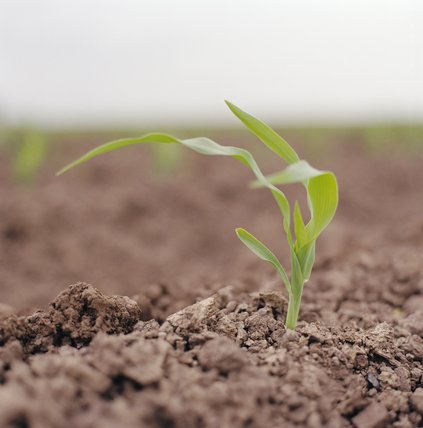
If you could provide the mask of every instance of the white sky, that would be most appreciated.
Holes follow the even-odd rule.
[[[417,0],[149,0],[0,0],[0,120],[16,123],[31,121],[41,125],[133,125],[139,127],[166,122],[188,125],[198,123],[234,123],[222,101],[225,97],[261,118],[284,123],[310,121],[366,122],[383,120],[406,121],[423,121],[423,0]]]

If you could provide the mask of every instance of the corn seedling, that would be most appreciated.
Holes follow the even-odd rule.
[[[22,139],[18,144],[16,153],[12,163],[14,177],[15,177],[17,181],[27,183],[33,183],[38,173],[48,154],[48,143],[46,137],[40,132],[33,130],[26,130]]]
[[[201,154],[233,157],[251,169],[255,176],[253,187],[265,187],[271,192],[281,212],[283,228],[290,249],[291,269],[289,276],[276,256],[265,245],[244,229],[236,228],[236,235],[255,255],[273,265],[280,276],[287,290],[289,301],[285,325],[287,329],[294,329],[297,323],[304,283],[308,281],[314,264],[316,240],[333,218],[338,205],[338,189],[336,177],[332,172],[316,170],[306,161],[301,159],[289,144],[267,125],[229,102],[226,102],[233,114],[271,150],[289,164],[285,169],[269,176],[263,174],[250,152],[241,148],[221,145],[207,138],[203,137],[180,140],[168,134],[152,133],[137,138],[112,141],[95,148],[59,171],[58,175],[98,155],[132,145],[142,143],[179,144]],[[297,200],[292,211],[286,195],[276,185],[290,184],[301,183],[306,188],[310,219],[306,225]]]
[[[180,165],[182,160],[181,151],[180,152],[181,146],[174,144],[165,146],[160,144],[151,146],[152,151],[152,155],[153,165],[154,171],[161,175],[169,175],[173,172],[177,170]]]

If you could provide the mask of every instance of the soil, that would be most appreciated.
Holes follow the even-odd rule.
[[[393,152],[368,153],[356,136],[339,136],[322,157],[315,157],[314,165],[336,171],[341,187],[340,209],[333,223],[319,240],[316,267],[305,289],[298,328],[294,331],[284,330],[287,302],[279,280],[270,267],[255,258],[237,241],[232,229],[241,225],[256,235],[287,260],[277,210],[267,192],[248,190],[249,171],[229,159],[213,159],[187,154],[180,168],[168,175],[154,173],[148,152],[134,148],[104,156],[56,180],[51,173],[85,149],[80,143],[58,145],[36,184],[27,189],[14,183],[4,158],[0,170],[0,295],[0,427],[13,427],[246,427],[423,427],[423,235],[422,154]],[[277,165],[260,152],[258,156],[271,172]],[[303,152],[308,158],[313,149],[306,147]]]

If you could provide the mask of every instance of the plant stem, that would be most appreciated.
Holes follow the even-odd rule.
[[[292,329],[292,331],[296,327],[300,309],[301,299],[302,292],[301,292],[297,294],[291,294],[289,297],[288,310],[285,324],[285,328],[288,329]]]

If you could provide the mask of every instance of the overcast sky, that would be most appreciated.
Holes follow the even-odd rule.
[[[226,98],[263,118],[282,123],[313,121],[367,122],[384,120],[407,121],[423,121],[423,0],[417,0],[191,0],[0,0],[0,119],[11,123],[34,122],[40,125],[130,125],[142,127],[165,122],[184,124],[234,122],[222,101]]]

